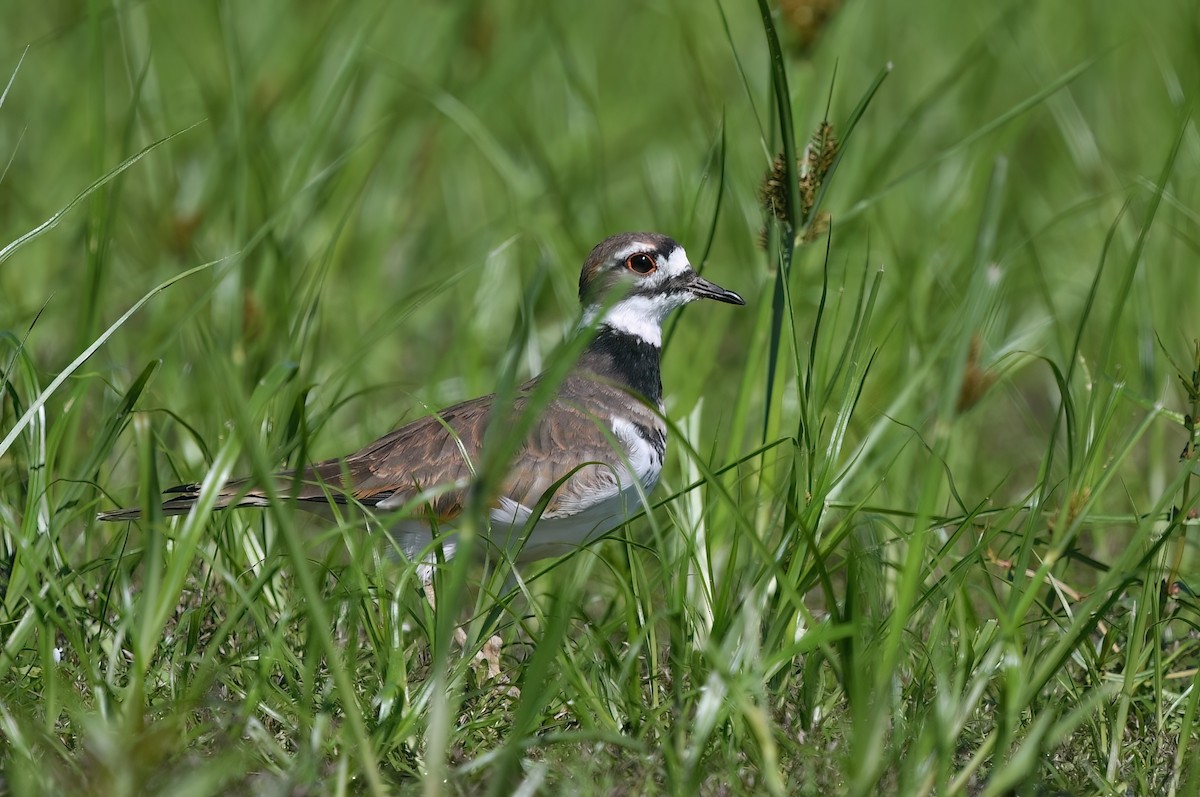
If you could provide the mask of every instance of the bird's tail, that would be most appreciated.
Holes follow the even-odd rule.
[[[164,498],[161,508],[163,516],[174,516],[188,513],[200,497],[200,484],[189,484],[170,488],[164,491]],[[263,494],[253,491],[247,493],[240,489],[243,483],[237,482],[228,483],[217,498],[215,509],[247,507],[262,507],[268,505],[268,500]],[[101,521],[127,521],[143,517],[143,510],[139,508],[124,508],[98,513],[97,519]]]

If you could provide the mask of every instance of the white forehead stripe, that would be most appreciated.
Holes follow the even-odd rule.
[[[614,260],[622,261],[634,254],[641,252],[653,252],[657,249],[653,244],[647,241],[635,241],[622,249],[617,251],[614,255]]]

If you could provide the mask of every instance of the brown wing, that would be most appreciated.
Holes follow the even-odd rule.
[[[428,503],[433,517],[442,522],[453,518],[462,511],[470,481],[495,400],[491,395],[458,404],[399,428],[349,456],[318,463],[304,470],[295,499],[310,504],[334,503],[399,508],[425,491],[433,493]],[[600,407],[570,395],[577,391],[565,390],[545,409],[514,458],[514,466],[502,487],[501,496],[532,508],[555,483],[571,474],[546,508],[546,517],[567,516],[583,508],[590,499],[619,489],[614,469],[623,463],[623,454],[615,452],[611,436],[600,430]],[[266,506],[268,494],[260,489],[245,489],[251,480],[239,478],[226,484],[217,503],[218,508]],[[170,489],[162,510],[168,515],[186,513],[199,497],[199,485],[192,484]],[[139,509],[123,509],[101,514],[101,520],[125,520],[140,516]],[[278,474],[277,491],[289,496],[295,482],[294,473]],[[513,412],[524,411],[531,382],[518,392]]]
[[[431,502],[434,517],[445,521],[461,512],[465,496],[465,486],[472,474],[470,463],[477,457],[495,398],[490,395],[456,405],[402,427],[377,440],[350,456],[319,463],[306,470],[298,500],[346,502],[350,499],[367,506],[385,505],[397,508],[422,492],[442,488]]]
[[[421,491],[436,491],[430,503],[434,517],[443,522],[461,513],[473,464],[477,460],[494,402],[492,395],[460,404],[396,430],[349,457],[317,464],[306,473],[306,486],[297,497],[301,500],[321,501],[349,496],[363,505],[398,507],[418,497]],[[568,515],[579,510],[590,497],[619,490],[614,468],[622,465],[625,454],[615,452],[611,433],[602,432],[595,413],[561,395],[547,406],[513,457],[513,466],[496,499],[504,497],[527,507],[533,507],[551,487],[569,475],[544,512],[549,517]],[[513,412],[519,415],[528,402],[523,390],[515,402]]]

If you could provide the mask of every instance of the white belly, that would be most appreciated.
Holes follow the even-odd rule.
[[[515,516],[502,510],[493,510],[489,542],[514,562],[526,562],[565,555],[597,539],[625,522],[643,508],[641,495],[635,487],[631,487],[569,516],[542,518],[532,528],[527,530],[529,511],[523,507]],[[641,486],[646,495],[654,488],[657,479],[657,473],[654,480]]]
[[[491,510],[490,525],[486,539],[476,552],[481,556],[502,556],[511,561],[521,563],[565,555],[593,541],[619,526],[642,509],[642,499],[637,489],[632,487],[569,516],[540,518],[531,528],[526,528],[532,513],[529,508],[507,501],[506,506]],[[417,561],[433,562],[436,558],[432,551],[433,534],[429,525],[419,520],[405,520],[393,527],[392,534],[407,557]],[[439,525],[438,534],[444,559],[453,558],[457,547],[458,532],[453,522]],[[656,480],[642,486],[646,495],[655,487]]]

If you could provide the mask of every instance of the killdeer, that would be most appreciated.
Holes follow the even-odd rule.
[[[639,488],[647,494],[654,488],[662,469],[667,437],[660,372],[663,321],[672,310],[702,297],[744,306],[742,297],[695,274],[682,245],[658,233],[623,233],[604,240],[591,251],[580,273],[581,328],[596,334],[541,412],[512,460],[500,490],[491,503],[489,541],[518,563],[565,554],[619,526],[640,509]],[[347,456],[318,463],[303,470],[294,498],[302,507],[317,510],[331,503],[357,504],[380,511],[396,510],[428,496],[423,511],[392,529],[405,555],[421,564],[422,581],[430,581],[434,533],[447,560],[455,551],[454,520],[464,511],[473,471],[496,400],[490,394],[455,405],[404,426]],[[241,478],[225,484],[216,501],[217,508],[267,506],[268,494]],[[165,515],[186,514],[199,498],[200,484],[167,489],[161,509]],[[516,389],[511,411],[521,413],[539,382],[539,376]],[[141,509],[129,508],[100,513],[99,520],[115,521],[139,518]],[[553,488],[543,512],[526,537],[523,530],[539,502]],[[279,495],[289,494],[296,474],[278,474]]]

